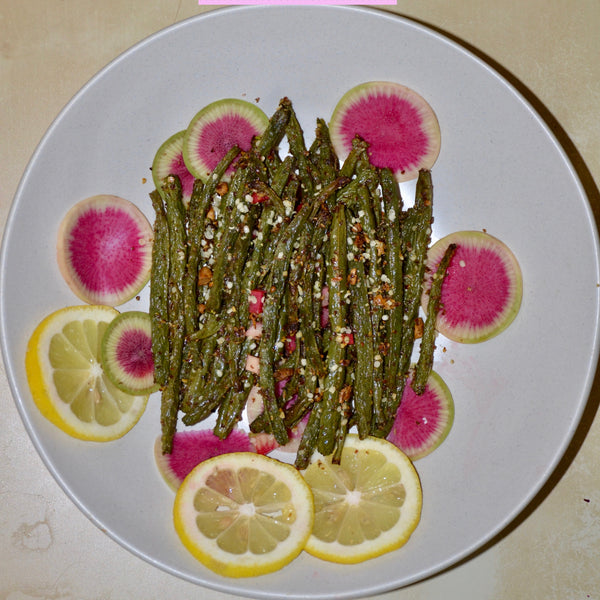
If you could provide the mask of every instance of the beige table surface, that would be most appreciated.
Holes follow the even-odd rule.
[[[223,600],[234,597],[201,588],[162,572],[121,548],[83,516],[56,484],[37,455],[14,406],[3,370],[0,377],[0,600],[121,600],[170,598]],[[209,9],[189,0],[0,0],[0,221],[3,227],[21,175],[44,131],[71,96],[105,64],[142,38],[178,21]],[[592,180],[600,181],[600,1],[594,0],[402,0],[390,9],[440,28],[484,52],[529,88],[565,131],[564,141],[578,158],[579,170],[596,206],[599,196]],[[536,501],[504,536],[464,563],[432,579],[379,597],[406,600],[466,599],[499,600],[531,598],[553,600],[600,598],[600,416],[595,416],[600,392],[597,385],[582,426],[564,462]]]

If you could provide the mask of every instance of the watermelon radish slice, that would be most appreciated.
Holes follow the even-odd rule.
[[[249,434],[251,443],[256,453],[265,455],[277,449],[279,445],[272,434],[263,432],[257,433],[251,433]]]
[[[438,447],[446,438],[452,427],[454,418],[454,403],[449,389],[443,380],[436,372],[432,371],[429,377],[423,395],[416,395],[411,386],[412,377],[408,379],[392,428],[387,438],[391,442],[404,451],[411,460],[417,460],[429,454]]]
[[[183,157],[188,170],[195,177],[205,181],[218,163],[232,147],[236,146],[245,151],[250,151],[253,137],[260,136],[265,130],[269,121],[268,117],[260,108],[246,101],[235,99],[224,99],[212,103],[200,110],[192,119],[186,131],[183,142]],[[235,169],[235,160],[226,173],[226,179]]]
[[[411,89],[398,83],[382,81],[374,81],[361,84],[346,92],[335,107],[329,124],[331,141],[340,159],[344,161],[351,149],[353,140],[357,135],[369,144],[368,152],[372,164],[377,167],[391,169],[397,181],[401,182],[417,178],[419,169],[431,169],[439,154],[441,142],[440,129],[436,115],[431,107],[423,97]]]
[[[508,246],[498,239],[482,231],[459,231],[442,238],[431,247],[428,256],[428,270],[432,273],[450,243],[457,244],[457,249],[450,264],[442,287],[441,300],[442,307],[435,326],[439,333],[452,340],[463,343],[478,343],[496,336],[508,327],[519,312],[523,292],[522,274],[518,261]],[[430,284],[426,281],[421,305],[426,309],[428,300],[427,289]]]
[[[138,294],[149,280],[151,270],[153,230],[145,215],[130,201],[112,195],[97,195],[78,202],[67,212],[58,229],[57,258],[60,271],[68,285],[79,298],[88,303],[115,306],[122,304]]]
[[[220,439],[211,430],[188,430],[175,433],[171,454],[163,454],[160,435],[156,440],[154,447],[154,455],[159,472],[169,487],[176,491],[189,472],[201,462],[218,455],[235,452],[253,452],[253,447],[246,433],[238,429],[234,429],[226,439]]]
[[[182,199],[185,205],[188,206],[194,184],[194,176],[190,173],[185,164],[183,157],[183,142],[186,131],[184,130],[173,135],[164,142],[159,148],[154,158],[152,166],[152,177],[157,190],[161,189],[163,179],[170,175],[175,175],[179,177],[182,187]]]
[[[273,434],[269,433],[249,433],[250,440],[256,452],[262,454],[267,454],[276,449],[282,452],[289,453],[294,453],[297,451],[308,420],[308,413],[303,419],[288,431],[289,439],[288,443],[282,446],[277,443]],[[264,411],[264,405],[262,397],[259,391],[259,387],[255,386],[250,391],[246,405],[246,416],[249,424]],[[297,397],[295,396],[288,402],[293,403]]]
[[[111,321],[104,334],[101,346],[101,359],[103,367],[108,377],[116,387],[125,392],[134,395],[148,394],[158,390],[159,385],[154,382],[154,364],[152,352],[151,321],[149,314],[141,311],[130,311],[119,314]]]

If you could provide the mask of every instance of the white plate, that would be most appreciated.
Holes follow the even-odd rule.
[[[364,8],[271,6],[219,10],[182,22],[143,41],[110,64],[79,92],[51,126],[29,164],[15,198],[4,239],[1,269],[2,344],[9,380],[26,429],[50,471],[79,508],[119,543],[161,569],[203,585],[237,594],[268,598],[351,598],[397,588],[437,572],[466,557],[510,523],[546,481],[566,449],[586,403],[598,355],[598,241],[590,208],[574,169],[546,125],[517,91],[485,63],[436,32],[396,16]],[[357,83],[376,79],[402,82],[420,92],[437,111],[443,135],[442,151],[433,171],[435,190],[434,238],[459,229],[484,229],[506,241],[520,261],[525,278],[522,310],[511,327],[498,337],[480,345],[462,346],[441,340],[436,368],[454,393],[457,421],[443,447],[417,463],[424,491],[423,520],[406,547],[358,566],[337,566],[304,555],[277,574],[241,581],[220,578],[198,564],[181,546],[171,524],[172,493],[157,475],[151,447],[159,430],[158,396],[154,396],[139,425],[122,440],[102,445],[81,443],[67,437],[43,419],[32,404],[24,372],[25,344],[34,327],[49,311],[78,302],[61,278],[55,261],[55,235],[60,218],[75,201],[94,194],[113,193],[133,200],[152,218],[150,167],[155,150],[171,134],[182,129],[203,105],[222,97],[260,98],[259,105],[270,115],[283,95],[292,99],[310,142],[316,116],[328,118],[341,95]],[[125,308],[147,306],[147,291]],[[403,191],[409,199],[415,186],[406,184]]]

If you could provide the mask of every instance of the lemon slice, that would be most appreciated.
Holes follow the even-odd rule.
[[[211,570],[228,577],[244,577],[257,576],[278,570],[293,560],[303,549],[312,529],[314,514],[312,495],[310,489],[298,471],[292,466],[269,457],[249,452],[234,452],[209,459],[201,463],[190,472],[177,491],[173,512],[175,528],[182,542],[189,552]]]
[[[340,563],[357,563],[396,549],[405,544],[419,522],[422,504],[422,492],[419,477],[409,458],[393,444],[385,440],[372,437],[361,440],[355,434],[347,436],[340,464],[332,464],[331,457],[323,457],[318,452],[314,454],[309,465],[302,473],[313,493],[315,506],[315,520],[312,534],[305,548],[310,554],[329,561]]]
[[[91,441],[106,441],[119,438],[132,428],[139,419],[146,406],[148,395],[134,396],[118,390],[105,375],[100,362],[101,342],[105,330],[118,313],[116,309],[106,306],[84,305],[63,308],[47,316],[36,328],[29,341],[26,354],[26,371],[30,389],[34,402],[45,417],[64,432],[76,438]]]

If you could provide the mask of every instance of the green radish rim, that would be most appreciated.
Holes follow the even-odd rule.
[[[454,232],[437,241],[429,250],[427,262],[428,273],[422,298],[422,307],[426,312],[431,276],[448,246],[452,243],[457,244],[457,249],[448,269],[442,288],[441,309],[436,322],[436,330],[448,339],[461,343],[479,343],[490,339],[501,333],[513,322],[520,310],[523,292],[523,280],[520,266],[514,254],[504,242],[486,232],[474,230]],[[500,302],[501,297],[503,306],[493,309],[493,302]],[[487,324],[480,324],[483,317],[487,318]],[[477,297],[470,295],[477,292]]]
[[[331,141],[340,159],[344,160],[352,148],[352,141],[357,135],[369,144],[369,155],[372,165],[381,168],[390,168],[399,183],[417,178],[420,169],[429,170],[437,160],[441,147],[441,134],[438,119],[433,109],[421,95],[409,87],[395,82],[385,81],[372,81],[357,85],[345,93],[335,107],[329,125]]]
[[[393,426],[387,439],[407,454],[411,460],[416,461],[428,455],[439,447],[446,439],[454,423],[455,407],[452,395],[448,386],[437,372],[432,371],[428,378],[423,395],[417,395],[411,387],[412,375],[408,379],[403,394],[402,399],[397,411]],[[424,430],[430,427],[433,422],[436,426],[426,434]],[[425,403],[430,403],[428,408]]]
[[[175,175],[179,177],[182,187],[182,199],[185,205],[189,204],[194,184],[194,177],[189,171],[185,163],[183,156],[183,143],[186,131],[183,130],[172,135],[160,146],[155,155],[152,165],[152,175],[153,181],[157,190],[161,189],[163,179],[170,175]]]
[[[183,480],[174,472],[170,465],[169,455],[162,452],[162,440],[161,436],[158,436],[155,441],[153,448],[154,459],[158,470],[163,480],[168,486],[172,490],[176,492]]]
[[[244,151],[249,151],[254,137],[262,135],[267,127],[269,120],[268,116],[257,106],[247,101],[233,98],[227,98],[210,103],[199,111],[192,119],[186,130],[183,142],[183,157],[186,167],[193,176],[205,182],[218,163],[232,147],[237,146]],[[226,173],[224,180],[228,180],[235,168],[235,160]]]
[[[159,389],[159,385],[154,380],[154,368],[151,350],[151,319],[148,313],[140,311],[129,311],[120,314],[110,323],[105,332],[101,344],[101,359],[103,368],[108,378],[117,388],[126,393],[134,395],[140,395],[149,394]],[[140,368],[140,373],[136,375],[127,372],[121,366],[121,360],[118,356],[119,352],[132,353],[131,359],[136,363],[136,368]],[[122,347],[123,334],[133,332],[137,336],[128,342],[128,346]]]

